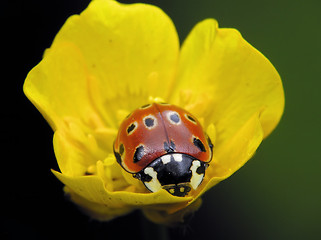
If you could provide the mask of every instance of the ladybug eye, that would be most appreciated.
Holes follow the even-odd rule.
[[[144,117],[143,121],[146,128],[151,129],[157,126],[157,120],[153,115],[149,115],[145,117]]]
[[[135,123],[131,123],[127,129],[127,134],[130,135],[132,134],[137,127],[137,122],[133,122]]]
[[[181,120],[179,114],[176,112],[169,112],[167,115],[168,119],[171,123],[176,125],[180,124]]]
[[[204,145],[201,140],[195,137],[193,139],[193,144],[198,148],[199,148],[200,151],[205,152],[206,152],[205,146]]]

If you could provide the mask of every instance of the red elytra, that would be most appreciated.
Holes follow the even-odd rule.
[[[114,152],[118,163],[127,171],[131,173],[138,173],[156,159],[168,153],[181,153],[189,155],[201,161],[206,162],[211,161],[212,155],[212,144],[209,138],[203,130],[201,125],[195,117],[185,110],[177,106],[163,103],[153,103],[141,107],[134,111],[121,123],[118,134],[114,143]]]

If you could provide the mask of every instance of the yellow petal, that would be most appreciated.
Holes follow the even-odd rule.
[[[61,42],[54,47],[56,48],[46,52],[46,57],[42,60],[40,64],[30,71],[24,83],[24,91],[27,96],[44,116],[54,130],[57,129],[59,124],[62,124],[63,117],[67,116],[71,116],[86,120],[92,115],[93,111],[88,95],[87,76],[87,66],[80,51],[73,44],[66,42]]]
[[[201,194],[208,190],[219,182],[230,176],[246,163],[253,155],[263,139],[263,130],[259,118],[260,112],[253,114],[253,115],[236,133],[225,142],[221,144],[217,145],[214,151],[214,158],[207,169],[205,178],[204,179],[204,183],[206,186],[202,189]]]
[[[172,101],[180,103],[180,96],[189,94],[188,102],[183,103],[185,107],[197,116],[202,116],[205,120],[205,127],[214,122],[217,132],[217,142],[220,142],[233,136],[238,129],[256,112],[264,108],[264,110],[261,114],[260,119],[265,136],[267,136],[275,127],[279,121],[283,111],[284,103],[284,96],[282,84],[279,76],[277,72],[270,62],[259,52],[243,39],[239,32],[234,29],[219,29],[216,21],[212,19],[208,19],[196,25],[185,41],[182,48],[179,65],[178,80],[174,89]]]
[[[151,5],[141,4],[133,4],[129,5],[117,3],[116,1],[96,0],[91,3],[86,10],[79,16],[70,17],[55,38],[51,51],[55,51],[60,44],[66,42],[71,42],[81,53],[86,62],[89,74],[89,89],[92,100],[109,127],[118,127],[119,118],[117,120],[118,111],[130,111],[148,102],[150,96],[166,98],[174,76],[178,59],[179,43],[175,28],[168,16],[158,8]]]
[[[59,129],[55,131],[53,143],[54,143],[54,148],[59,167],[62,173],[72,176],[81,176],[85,174],[90,166],[95,165],[98,160],[104,160],[110,151],[112,153],[112,143],[117,132],[110,129],[97,129],[93,130],[82,123],[80,119],[68,117],[62,119]]]
[[[190,197],[176,197],[163,190],[153,193],[136,193],[128,191],[118,191],[112,192],[107,190],[102,179],[98,175],[73,177],[54,171],[52,171],[57,178],[62,182],[73,192],[86,200],[82,200],[76,197],[78,201],[83,203],[83,208],[87,208],[94,212],[101,215],[108,214],[108,209],[110,209],[110,214],[113,215],[116,211],[123,212],[116,209],[123,208],[128,210],[131,209],[142,208],[147,207],[152,210],[164,211],[171,214],[185,207],[190,202],[194,199]],[[92,205],[86,205],[86,202],[95,203]],[[110,216],[106,216],[107,219]]]
[[[107,204],[101,204],[91,201],[87,200],[87,199],[82,197],[67,187],[65,187],[64,190],[65,192],[75,204],[77,204],[82,211],[83,212],[94,219],[102,221],[107,221],[112,220],[112,219],[129,213],[135,209],[131,207],[124,207],[126,206],[116,208],[112,206],[111,207]]]

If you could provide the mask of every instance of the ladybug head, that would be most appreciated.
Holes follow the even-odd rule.
[[[166,190],[171,194],[175,196],[184,197],[189,193],[191,189],[196,189],[201,183],[203,179],[205,174],[205,170],[208,164],[201,161],[191,156],[186,154],[176,153],[170,153],[160,157],[156,159],[150,164],[145,168],[136,174],[134,176],[142,181],[146,187],[148,189],[152,192],[156,192],[162,188]]]

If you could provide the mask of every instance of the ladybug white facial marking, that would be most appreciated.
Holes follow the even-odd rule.
[[[206,165],[205,167],[201,166],[200,161],[194,160],[190,169],[192,172],[192,176],[190,184],[195,191],[197,188],[201,183],[204,177]]]
[[[161,157],[162,163],[165,165],[171,161],[171,155],[165,155]]]
[[[173,154],[172,156],[174,160],[174,161],[178,162],[182,162],[183,158],[182,156],[184,155],[180,154]]]
[[[147,188],[151,191],[154,192],[159,191],[162,187],[160,183],[157,178],[157,173],[153,168],[149,167],[148,167],[144,169],[144,173],[152,178],[151,179],[150,181],[145,181],[144,183]]]
[[[176,153],[172,153],[163,156],[153,161],[148,167],[144,169],[140,172],[136,174],[136,177],[140,179],[144,184],[151,192],[155,192],[162,188],[163,188],[173,195],[182,197],[188,194],[188,193],[192,188],[195,189],[200,185],[204,177],[206,166],[206,164],[190,156],[184,154]]]
[[[152,193],[164,189],[169,193],[175,196],[184,197],[192,190],[196,190],[201,185],[205,175],[205,171],[212,158],[213,150],[213,145],[196,118],[188,112],[174,105],[157,103],[142,106],[134,111],[125,119],[121,125],[113,147],[115,156],[118,163],[127,171],[140,180]]]

